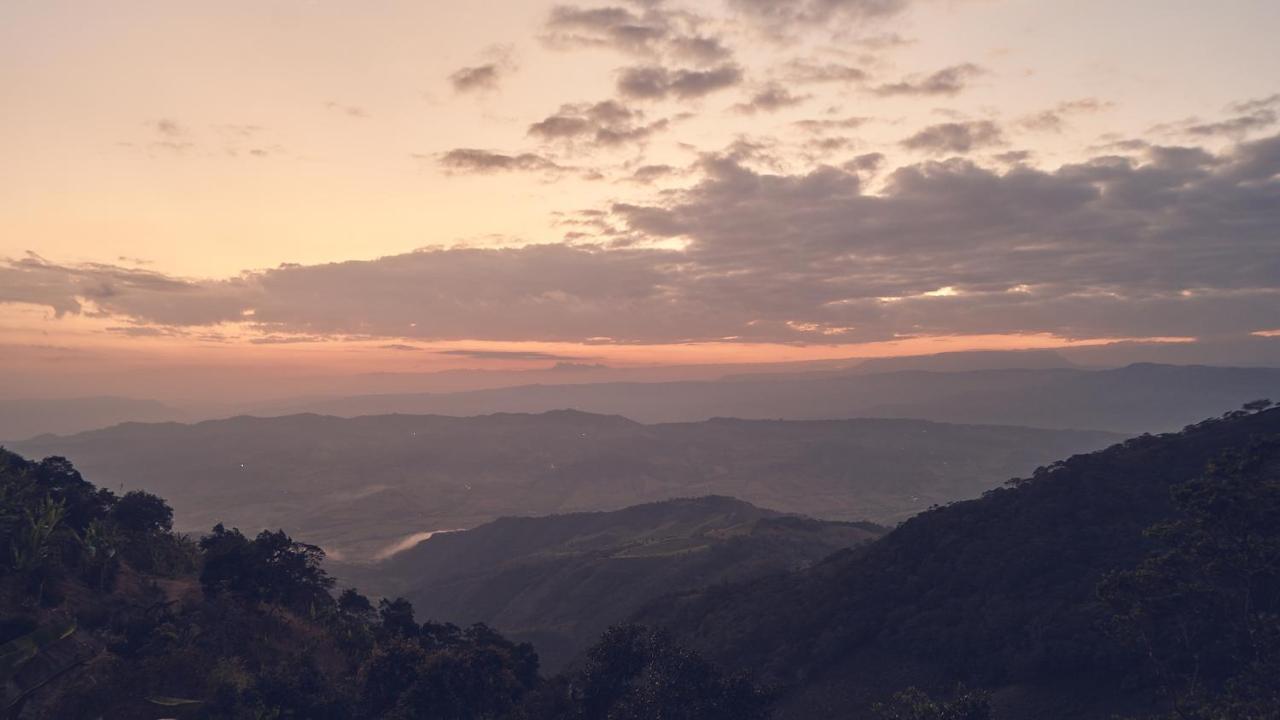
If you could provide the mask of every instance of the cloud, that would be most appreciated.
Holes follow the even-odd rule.
[[[461,68],[450,75],[449,79],[456,92],[469,92],[479,90],[491,90],[497,87],[501,71],[496,63]]]
[[[1210,151],[1199,147],[1155,146],[1134,159],[1107,154],[1048,170],[1004,163],[991,168],[965,159],[921,162],[884,172],[873,190],[863,180],[884,158],[793,173],[747,168],[739,150],[702,157],[700,180],[687,188],[655,191],[648,202],[618,203],[589,215],[596,243],[428,250],[362,261],[284,266],[223,279],[190,279],[106,264],[59,264],[31,255],[0,262],[0,301],[48,306],[56,315],[82,314],[113,318],[122,326],[177,328],[233,323],[255,330],[264,341],[358,337],[400,342],[436,340],[667,343],[722,340],[820,343],[872,341],[919,335],[987,333],[1053,333],[1072,338],[1241,335],[1274,328],[1280,293],[1280,135]]]
[[[734,109],[739,112],[747,114],[754,114],[758,112],[773,112],[801,104],[809,99],[810,95],[798,95],[781,85],[773,82],[754,93],[746,102],[735,104]]]
[[[869,73],[861,68],[838,63],[816,63],[805,60],[792,60],[783,67],[783,74],[788,82],[803,84],[847,83],[862,83],[869,79]]]
[[[567,5],[553,6],[545,24],[544,43],[555,49],[568,50],[588,48],[608,49],[630,55],[655,59],[667,59],[704,66],[728,62],[732,57],[732,51],[721,38],[704,32],[703,27],[708,24],[707,19],[686,10],[667,9],[659,2],[641,2],[636,10],[619,6],[584,7]]]
[[[719,38],[694,35],[677,37],[671,39],[668,46],[668,52],[674,59],[690,62],[701,65],[712,65],[730,60],[733,56],[733,52]]]
[[[582,8],[575,6],[557,6],[552,9],[546,23],[547,33],[543,40],[553,47],[608,47],[631,53],[648,54],[654,52],[653,45],[667,36],[669,31],[663,16],[657,13],[639,15],[626,8],[614,6],[608,7]]]
[[[735,65],[727,64],[704,70],[678,69],[672,70],[656,65],[638,66],[622,69],[616,87],[620,95],[630,98],[646,100],[659,100],[672,96],[678,99],[695,99],[739,84],[743,79],[742,69]]]
[[[163,118],[154,122],[153,127],[158,134],[169,137],[180,137],[187,134],[185,129],[176,121],[172,119]]]
[[[420,351],[422,348],[417,346],[400,343],[390,343],[390,344],[379,345],[379,349],[391,350],[395,351],[406,352]]]
[[[986,73],[984,69],[972,63],[965,63],[945,68],[925,76],[905,79],[895,83],[881,85],[875,88],[875,93],[882,96],[948,96],[957,94],[966,88],[970,80]]]
[[[832,118],[810,119],[796,121],[792,124],[807,132],[818,134],[833,130],[847,130],[859,128],[871,121],[871,118],[859,116],[848,116],[841,118]]]
[[[1067,127],[1067,118],[1074,115],[1098,113],[1113,108],[1114,103],[1093,98],[1085,98],[1076,100],[1063,102],[1051,109],[1027,116],[1018,121],[1018,126],[1026,130],[1041,132],[1061,132]]]
[[[537,351],[510,351],[475,349],[452,349],[436,351],[436,354],[466,357],[471,359],[484,360],[542,361],[564,361],[568,362],[595,359],[595,356],[568,355]]]
[[[468,148],[457,148],[442,154],[438,159],[439,164],[448,171],[463,173],[476,173],[481,174],[505,172],[557,172],[570,171],[574,169],[559,164],[547,157],[533,153],[506,154],[482,149]]]
[[[671,176],[678,173],[678,169],[670,165],[662,164],[651,164],[636,168],[632,174],[630,180],[637,183],[651,183],[663,178]]]
[[[1280,93],[1268,97],[1234,103],[1226,108],[1237,115],[1220,121],[1204,123],[1190,123],[1185,128],[1185,132],[1192,136],[1208,137],[1220,135],[1239,139],[1255,131],[1261,130],[1276,124],[1280,119],[1276,109],[1280,107]]]
[[[878,20],[898,14],[908,7],[908,0],[729,0],[729,6],[756,23],[769,34],[786,36],[800,29],[850,22]]]
[[[485,51],[484,55],[488,58],[487,62],[472,66],[463,67],[450,74],[448,79],[456,93],[467,93],[483,91],[491,91],[497,89],[502,79],[517,69],[511,48],[506,46],[494,46]]]
[[[978,149],[1003,143],[1003,134],[999,126],[990,121],[972,121],[935,124],[924,128],[900,142],[901,146],[908,149],[937,154],[948,153],[963,154]]]
[[[610,147],[643,142],[655,133],[665,130],[670,124],[668,120],[662,119],[646,123],[644,111],[632,109],[614,100],[609,100],[596,103],[562,105],[556,113],[529,126],[526,134],[547,141],[584,141],[597,146]]]

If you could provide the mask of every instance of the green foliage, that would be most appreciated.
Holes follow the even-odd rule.
[[[133,535],[147,535],[172,531],[173,511],[164,500],[150,493],[142,491],[131,491],[115,502],[110,512],[110,516],[120,531]]]
[[[643,720],[654,718],[669,720],[750,720],[769,717],[771,697],[743,676],[726,676],[696,653],[673,643],[665,633],[630,625],[611,627],[588,653],[585,668],[572,681],[576,687],[577,717],[587,720]]]
[[[1280,437],[1271,437],[1218,459],[1203,477],[1173,488],[1173,501],[1180,514],[1173,519],[1153,526],[1146,532],[1157,547],[1133,569],[1111,573],[1100,586],[1100,595],[1115,612],[1115,628],[1121,638],[1142,650],[1145,666],[1179,718],[1263,718],[1280,706],[1280,512]]]
[[[308,611],[332,605],[334,601],[329,592],[335,582],[320,568],[325,554],[319,547],[295,541],[282,531],[263,531],[251,541],[237,529],[227,530],[221,523],[199,542],[204,558],[200,580],[206,595],[229,593],[248,599],[281,605],[295,610]]]
[[[26,573],[43,567],[49,560],[52,549],[51,544],[55,533],[62,528],[62,522],[66,512],[66,505],[47,496],[34,507],[24,508],[23,514],[25,522],[21,524],[12,538],[10,546],[13,569],[20,573]]]
[[[1099,598],[1098,585],[1110,572],[1137,567],[1153,548],[1172,539],[1143,533],[1146,528],[1198,512],[1204,517],[1179,532],[1188,538],[1219,537],[1204,545],[1201,560],[1185,551],[1161,561],[1193,566],[1212,556],[1219,560],[1192,573],[1171,567],[1188,587],[1173,596],[1184,614],[1189,656],[1173,652],[1184,621],[1171,613],[1152,614],[1162,595],[1154,585],[1141,615],[1160,642],[1160,664],[1194,674],[1199,653],[1199,684],[1254,686],[1273,694],[1278,684],[1259,670],[1238,675],[1231,657],[1241,646],[1236,638],[1250,636],[1256,649],[1270,642],[1259,617],[1247,623],[1236,607],[1273,608],[1278,593],[1266,566],[1280,515],[1257,477],[1238,492],[1220,480],[1171,495],[1171,489],[1202,477],[1208,464],[1228,450],[1254,457],[1256,474],[1280,466],[1280,447],[1254,439],[1280,436],[1280,410],[1264,409],[1200,423],[1175,434],[1137,437],[1098,453],[1079,456],[1039,469],[1032,477],[988,493],[983,498],[938,508],[912,518],[870,546],[840,553],[806,571],[667,598],[649,607],[638,620],[672,629],[722,665],[752,670],[806,701],[825,702],[828,693],[859,698],[852,710],[866,711],[896,688],[965,682],[972,687],[1019,688],[1010,701],[1037,710],[1054,703],[1075,707],[1081,717],[1106,717],[1119,708],[1151,706],[1160,671],[1145,663],[1143,645],[1120,641],[1109,631],[1114,610]]]
[[[30,661],[50,646],[72,634],[76,629],[75,622],[67,623],[63,622],[46,625],[0,646],[0,685],[8,683],[23,665]]]

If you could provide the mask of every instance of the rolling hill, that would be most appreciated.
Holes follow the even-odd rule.
[[[16,444],[14,449],[29,456],[63,455],[111,489],[147,489],[171,500],[181,529],[205,530],[220,520],[247,530],[281,527],[348,560],[370,559],[414,533],[474,527],[503,515],[532,515],[610,509],[677,497],[726,494],[766,508],[828,519],[893,523],[934,504],[976,496],[1006,479],[1068,454],[1099,448],[1118,439],[1110,433],[942,424],[915,420],[765,421],[719,420],[646,426],[620,417],[561,411],[537,415],[506,414],[465,418],[430,416],[376,416],[347,419],[313,415],[266,418],[243,417],[192,424],[127,424],[67,437],[43,437]]]
[[[407,597],[424,618],[466,625],[483,621],[514,640],[531,642],[538,650],[544,668],[554,672],[592,643],[608,626],[625,620],[649,600],[667,593],[798,569],[840,550],[879,536],[885,529],[871,524],[821,521],[769,511],[728,497],[712,496],[647,504],[613,511],[502,519],[465,531],[441,534],[373,566],[331,564],[333,574],[378,595]]]

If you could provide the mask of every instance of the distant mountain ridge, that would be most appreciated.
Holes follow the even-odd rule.
[[[937,503],[976,496],[999,482],[1066,455],[1107,445],[1119,436],[1097,432],[940,424],[914,420],[754,421],[724,419],[694,423],[644,425],[622,417],[560,410],[540,415],[502,414],[473,417],[391,415],[350,418],[304,415],[269,418],[243,417],[192,424],[128,424],[68,437],[43,437],[14,445],[28,456],[64,455],[111,489],[147,489],[170,499],[183,529],[204,530],[222,520],[249,530],[280,527],[349,559],[368,559],[413,533],[473,527],[504,515],[532,515],[617,508],[676,497],[728,495],[765,507],[828,519],[894,522]]]
[[[438,535],[375,566],[331,565],[331,571],[343,580],[382,595],[407,597],[424,617],[461,624],[485,622],[512,639],[533,642],[546,668],[556,670],[572,659],[610,625],[622,621],[658,595],[729,581],[746,579],[804,567],[840,549],[880,536],[885,529],[871,524],[820,521],[777,513],[726,496],[667,500],[608,512],[577,513],[539,517],[506,517],[467,531]]]
[[[0,441],[17,441],[52,432],[71,434],[131,421],[140,422],[155,422],[181,420],[188,418],[183,411],[152,400],[107,396],[93,397],[40,399],[32,398],[0,398]]]
[[[621,415],[644,423],[694,422],[716,417],[805,420],[862,417],[911,418],[961,423],[994,424],[1066,429],[1092,429],[1133,434],[1170,431],[1259,397],[1280,396],[1280,368],[1246,368],[1162,365],[1141,363],[1115,369],[1091,370],[1069,367],[993,369],[963,371],[905,370],[867,373],[856,368],[789,375],[756,375],[729,380],[644,383],[601,383],[566,385],[531,385],[455,393],[371,395],[319,401],[290,409],[347,417],[392,413],[470,416],[498,412],[538,413],[565,407],[593,413]]]

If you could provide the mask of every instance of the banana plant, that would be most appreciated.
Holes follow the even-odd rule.
[[[0,684],[7,684],[24,665],[50,646],[75,632],[77,625],[73,622],[44,625],[29,633],[12,640],[0,646]]]
[[[48,558],[50,549],[50,540],[61,524],[66,512],[65,504],[46,495],[35,508],[27,508],[24,512],[26,522],[24,527],[19,531],[11,548],[13,556],[14,568],[20,572],[25,572],[41,566]]]

